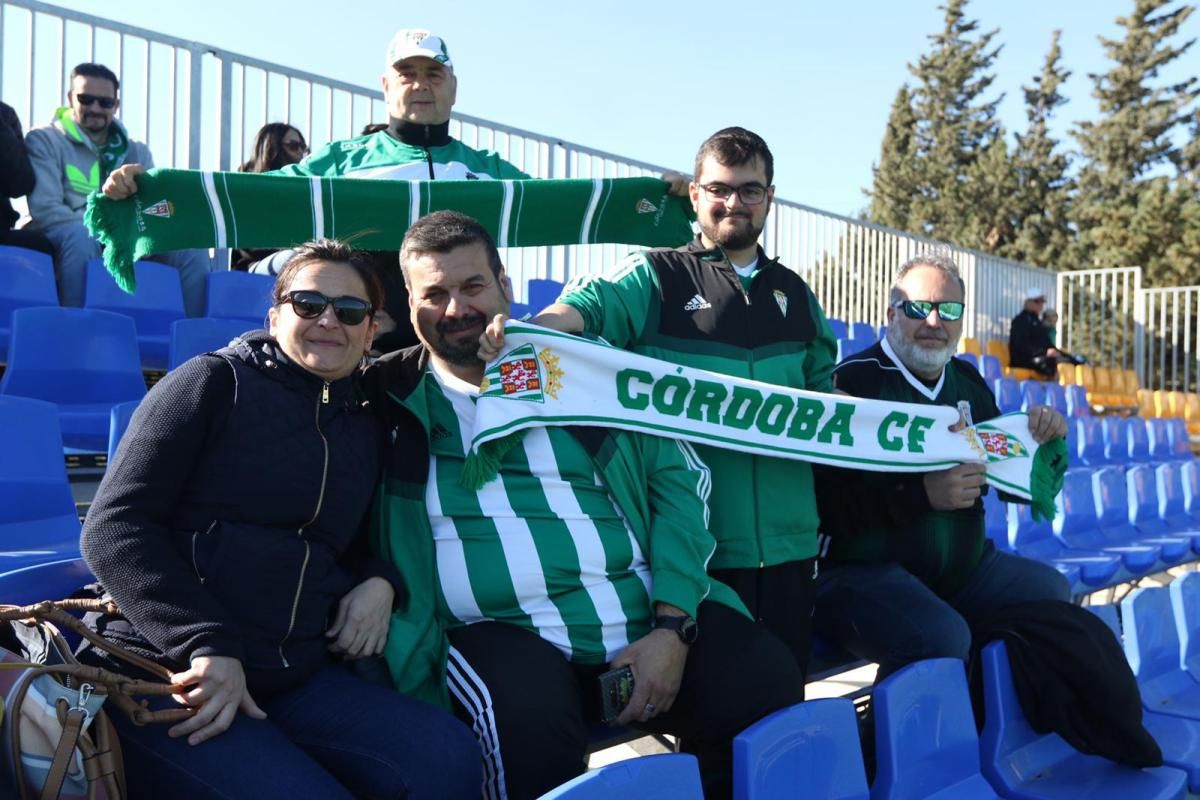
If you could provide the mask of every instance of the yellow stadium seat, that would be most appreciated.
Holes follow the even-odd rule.
[[[983,353],[978,339],[974,337],[964,337],[960,338],[959,349],[959,353],[971,353],[980,357]]]
[[[1139,388],[1136,393],[1139,416],[1145,418],[1153,418],[1155,415],[1155,409],[1153,393],[1151,390]]]
[[[1168,412],[1166,416],[1183,418],[1186,414],[1186,405],[1187,401],[1184,393],[1179,391],[1170,391],[1167,395],[1168,406],[1167,407]]]
[[[1067,363],[1059,363],[1057,369],[1057,374],[1058,382],[1064,386],[1082,383],[1078,376],[1078,369],[1076,365]]]
[[[988,339],[986,353],[995,356],[1000,362],[1003,368],[1007,369],[1009,365],[1009,351],[1006,341],[995,339]]]
[[[1168,393],[1163,390],[1153,390],[1154,414],[1155,417],[1169,417]]]
[[[1194,393],[1188,393],[1186,397],[1185,416],[1190,436],[1196,436],[1200,435],[1200,394]]]

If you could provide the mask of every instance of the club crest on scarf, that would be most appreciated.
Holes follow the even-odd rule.
[[[548,348],[542,348],[540,352],[531,344],[525,344],[506,353],[486,371],[480,386],[480,397],[495,397],[544,403],[546,395],[557,400],[557,391],[562,387],[563,371],[559,365],[559,358]]]
[[[973,431],[974,437],[970,440],[973,447],[983,455],[991,462],[1015,458],[1029,458],[1029,449],[1017,438],[1005,432],[986,429],[987,425],[982,425],[974,429],[967,429]]]

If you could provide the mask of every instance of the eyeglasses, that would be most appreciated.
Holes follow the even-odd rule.
[[[708,183],[700,187],[709,199],[724,203],[732,196],[736,194],[744,205],[750,206],[761,204],[767,196],[768,188],[758,183],[749,183],[736,187],[732,187],[722,183]]]
[[[282,146],[287,150],[293,153],[306,154],[310,152],[309,149],[305,143],[301,141],[283,141]]]
[[[105,97],[88,94],[78,94],[74,97],[80,105],[85,107],[97,104],[103,109],[108,110],[113,108],[117,102],[115,98]]]
[[[947,322],[957,321],[961,319],[964,311],[964,303],[957,301],[911,301],[907,300],[895,303],[894,307],[902,309],[905,316],[911,319],[922,320],[926,319],[931,312],[936,310],[940,319]]]
[[[296,315],[304,319],[314,319],[320,317],[328,306],[332,305],[336,319],[341,323],[350,326],[358,325],[373,312],[372,305],[366,301],[353,296],[330,297],[313,290],[295,290],[287,293],[281,303],[290,303]]]

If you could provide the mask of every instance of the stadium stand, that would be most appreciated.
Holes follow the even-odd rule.
[[[980,357],[980,370],[988,386],[994,386],[996,381],[1004,377],[1003,368],[999,359],[995,355],[988,354]]]
[[[993,383],[993,389],[997,405],[1002,414],[1012,413],[1022,409],[1022,396],[1020,386],[1016,379],[1009,377],[1002,377]]]
[[[863,322],[852,322],[849,327],[849,337],[857,342],[865,343],[864,347],[872,345],[877,341],[877,336],[875,327]]]
[[[532,279],[528,281],[526,295],[527,303],[532,313],[536,314],[556,301],[564,289],[564,283],[549,279]]]
[[[662,754],[642,757],[610,764],[588,772],[543,795],[541,800],[609,800],[622,797],[662,798],[666,800],[702,800],[703,796],[697,761],[694,756],[683,754]]]
[[[107,461],[111,464],[115,456],[117,448],[122,437],[129,424],[131,418],[139,403],[138,401],[128,401],[113,406],[110,415],[110,421],[107,451]]]
[[[973,353],[966,352],[957,354],[957,358],[969,364],[977,370],[982,375],[981,367],[979,361],[979,357]]]
[[[44,307],[19,309],[13,313],[13,329],[7,368],[0,380],[0,394],[34,398],[54,403],[58,409],[64,447],[90,452],[103,452],[107,450],[110,410],[119,402],[141,399],[147,390],[142,374],[134,321],[129,316],[92,309]]]
[[[84,308],[125,314],[134,320],[142,367],[149,370],[167,370],[171,323],[185,316],[179,273],[175,268],[149,261],[140,261],[135,264],[137,291],[131,295],[120,289],[104,267],[102,259],[88,261]]]
[[[82,586],[92,583],[95,579],[83,560],[77,556],[71,557],[56,556],[38,563],[0,570],[0,595],[6,604],[28,605],[50,598],[60,599],[68,597]]]
[[[1078,570],[1077,582],[1072,584],[1072,594],[1105,588],[1117,582],[1118,571],[1122,568],[1120,556],[1069,547],[1054,535],[1051,522],[1034,520],[1028,505],[1013,504],[1016,511],[1010,534],[1014,549],[1020,555],[1052,565],[1069,578],[1071,568]],[[1060,497],[1060,513],[1064,504]]]
[[[253,329],[252,323],[243,319],[232,319],[205,317],[180,319],[172,324],[167,363],[168,369],[173,369],[194,356],[222,348],[243,333]]]
[[[1200,721],[1200,685],[1181,666],[1181,645],[1176,627],[1169,590],[1165,587],[1139,587],[1121,602],[1124,652],[1140,687],[1144,709]]]
[[[1121,579],[1143,576],[1154,571],[1162,554],[1161,546],[1136,541],[1132,538],[1135,532],[1118,507],[1106,493],[1102,498],[1109,505],[1101,506],[1101,512],[1110,524],[1106,526],[1098,514],[1098,505],[1093,495],[1093,470],[1077,469],[1069,472],[1065,478],[1061,498],[1062,510],[1053,523],[1054,535],[1065,544],[1076,549],[1120,557],[1122,566]]]
[[[1102,475],[1100,479],[1113,482],[1115,488],[1104,498],[1115,507],[1119,507],[1122,498],[1128,498],[1128,521],[1138,530],[1139,542],[1161,545],[1163,561],[1169,564],[1179,563],[1188,558],[1191,552],[1191,536],[1178,534],[1160,515],[1160,507],[1157,474],[1153,465],[1139,464],[1124,470],[1125,492],[1120,491],[1119,480],[1121,475],[1119,470],[1112,470]]]
[[[845,339],[849,338],[849,328],[846,322],[840,319],[830,317],[827,320],[835,339]]]
[[[1065,390],[1058,384],[1051,382],[1043,383],[1046,403],[1056,410],[1065,415],[1067,414],[1067,406]]]
[[[1020,410],[1027,411],[1036,406],[1047,404],[1046,392],[1043,387],[1049,385],[1039,381],[1029,380],[1020,381],[1021,403]]]
[[[18,247],[0,246],[0,359],[6,359],[11,333],[11,313],[18,308],[59,305],[51,256],[43,253]]]
[[[265,327],[266,314],[272,303],[273,278],[269,276],[237,271],[220,271],[210,273],[207,280],[205,317],[242,320],[252,323],[255,329]]]

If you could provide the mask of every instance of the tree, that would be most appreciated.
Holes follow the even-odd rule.
[[[1172,85],[1151,85],[1162,69],[1190,50],[1195,39],[1177,45],[1170,42],[1195,8],[1185,5],[1170,8],[1175,0],[1136,0],[1133,14],[1115,20],[1125,31],[1122,39],[1100,39],[1114,65],[1107,73],[1091,75],[1101,114],[1097,121],[1078,123],[1074,133],[1086,162],[1079,174],[1079,192],[1071,215],[1079,233],[1079,255],[1085,266],[1099,267],[1141,265],[1149,285],[1200,282],[1200,255],[1183,244],[1197,238],[1185,235],[1186,228],[1198,215],[1188,204],[1198,202],[1180,179],[1173,181],[1162,172],[1171,165],[1181,168],[1189,156],[1174,143],[1173,135],[1193,118],[1192,105],[1200,92],[1193,77]]]
[[[1068,102],[1058,89],[1070,75],[1061,65],[1060,31],[1055,30],[1040,74],[1023,89],[1028,126],[1024,134],[1016,134],[1016,146],[1012,166],[1016,187],[1014,199],[1015,237],[997,251],[1000,255],[1044,267],[1062,267],[1074,237],[1069,222],[1069,207],[1072,185],[1067,175],[1071,160],[1050,132],[1050,122],[1059,107]]]
[[[916,123],[909,90],[905,83],[898,91],[891,108],[882,144],[879,162],[871,168],[874,177],[872,189],[865,192],[871,199],[867,218],[876,223],[903,230],[910,229],[912,199],[918,190],[914,164],[916,149],[914,138]]]

